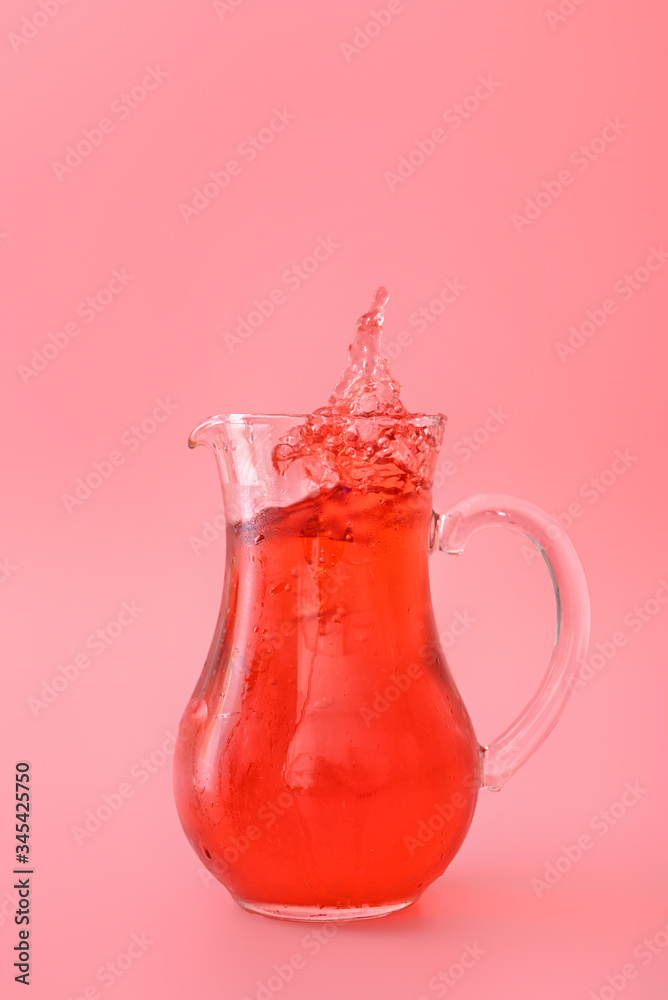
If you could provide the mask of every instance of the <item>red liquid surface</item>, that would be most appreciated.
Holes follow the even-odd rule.
[[[414,898],[443,872],[461,844],[472,817],[480,781],[480,750],[440,649],[431,607],[427,562],[431,506],[430,489],[414,489],[407,480],[400,489],[339,486],[286,508],[265,509],[250,521],[228,529],[226,595],[210,657],[180,724],[175,773],[177,806],[185,830],[200,859],[238,899],[251,902],[328,907],[375,906]]]

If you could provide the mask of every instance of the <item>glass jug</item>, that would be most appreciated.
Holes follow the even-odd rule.
[[[197,426],[188,444],[210,447],[218,462],[227,520],[226,572],[220,613],[206,663],[179,726],[174,768],[175,798],[184,831],[201,861],[245,909],[285,919],[328,920],[381,916],[410,905],[448,866],[468,832],[480,787],[499,789],[546,738],[564,707],[578,663],[585,655],[589,636],[589,601],[584,573],[571,542],[556,519],[528,502],[504,495],[476,495],[440,515],[433,513],[430,488],[408,494],[338,488],[322,494],[297,461],[281,476],[271,460],[276,446],[305,415],[217,415]],[[549,666],[537,693],[511,726],[488,747],[480,747],[441,648],[429,594],[428,555],[437,549],[459,555],[473,532],[487,526],[509,526],[527,535],[541,550],[553,581],[557,607],[557,635]],[[412,419],[445,423],[441,415]]]

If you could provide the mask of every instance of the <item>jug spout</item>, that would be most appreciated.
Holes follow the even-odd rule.
[[[198,425],[191,433],[188,440],[188,447],[193,448],[202,445],[213,447],[215,439],[220,431],[220,426],[226,419],[221,415],[210,417]]]
[[[283,414],[277,415],[255,414],[218,414],[208,418],[201,423],[191,432],[188,443],[191,449],[201,444],[222,448],[226,446],[234,450],[242,440],[257,447],[272,447],[307,419],[305,414]]]
[[[304,469],[301,462],[295,462],[286,473],[281,473],[274,461],[275,448],[293,433],[307,418],[301,414],[263,415],[259,414],[219,414],[210,417],[198,425],[190,435],[188,443],[191,448],[203,445],[213,452],[217,463],[228,520],[233,523],[250,519],[265,507],[283,507],[302,499],[317,488]]]

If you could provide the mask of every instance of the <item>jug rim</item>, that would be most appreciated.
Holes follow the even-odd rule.
[[[212,415],[200,423],[205,424],[213,421],[224,422],[237,422],[249,420],[279,420],[283,418],[298,419],[307,419],[316,413],[292,413],[288,412],[264,413],[257,413],[247,412],[245,413],[221,413]],[[447,416],[441,413],[432,414],[419,412],[421,413],[406,413],[395,419],[426,419],[438,422],[447,420]],[[352,414],[350,419],[369,419],[381,416],[390,416],[386,414],[370,414]]]
[[[290,422],[305,421],[318,414],[310,413],[221,413],[210,416],[196,426],[189,436],[189,444],[191,448],[202,442],[197,440],[197,436],[213,427],[224,425],[238,426],[246,424],[265,425],[276,424],[283,421]],[[435,426],[447,424],[447,417],[443,414],[407,413],[392,419],[411,421],[426,421]],[[350,415],[350,419],[361,420],[368,420],[378,417],[382,418],[384,414],[359,414]]]

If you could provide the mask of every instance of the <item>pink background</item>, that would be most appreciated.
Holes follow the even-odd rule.
[[[666,120],[665,5],[615,1],[393,2],[380,30],[363,28],[386,3],[208,2],[5,0],[0,15],[3,150],[0,234],[4,359],[0,374],[5,416],[0,598],[5,632],[0,829],[0,958],[3,995],[23,995],[13,979],[13,768],[18,759],[33,764],[33,998],[93,996],[239,999],[262,996],[408,1000],[454,994],[459,998],[667,997],[668,971],[665,757],[667,579],[666,512]],[[317,949],[307,927],[244,914],[220,885],[208,883],[178,824],[172,797],[170,740],[206,655],[218,608],[225,548],[221,537],[194,551],[221,500],[212,456],[186,449],[189,430],[213,412],[309,410],[324,402],[341,369],[353,324],[381,282],[391,290],[386,330],[408,407],[450,416],[442,455],[456,466],[436,496],[441,509],[474,492],[493,490],[528,497],[558,515],[579,503],[571,529],[593,596],[592,648],[607,648],[545,746],[499,795],[483,792],[469,837],[448,872],[408,911],[384,920],[341,927]],[[478,620],[449,650],[451,666],[483,743],[499,733],[529,698],[547,662],[555,619],[550,583],[540,560],[528,560],[519,535],[492,532],[476,537],[460,560],[433,558],[434,601],[443,630],[464,611]],[[277,288],[284,296],[249,338],[235,344],[224,336]],[[73,831],[123,785],[131,791],[100,829],[79,844]],[[589,832],[594,845],[547,890],[534,887],[572,844]],[[448,279],[466,288],[421,330],[409,318],[438,296]],[[139,609],[102,652],[87,637],[117,620],[124,602]],[[456,965],[468,945],[481,956],[456,984],[436,989],[432,978]],[[483,426],[490,407],[504,412],[503,425],[470,454],[462,440]],[[223,190],[209,187],[197,213],[182,208],[231,159],[239,164]],[[110,473],[80,504],[63,501],[96,464]],[[98,971],[125,953],[135,933],[145,944],[122,976]],[[41,708],[36,702],[82,653],[89,659]],[[331,248],[313,273],[294,271],[321,239]],[[394,179],[402,156],[420,160],[417,142],[432,153],[404,179]],[[272,122],[277,130],[252,159],[244,142]],[[305,963],[284,986],[271,976],[296,953]],[[140,441],[131,428],[150,418],[160,399],[170,404]],[[589,316],[595,316],[569,354],[557,350]],[[617,807],[627,782],[638,787],[635,799]],[[628,455],[604,480],[617,451]],[[614,826],[599,817],[613,807]]]

